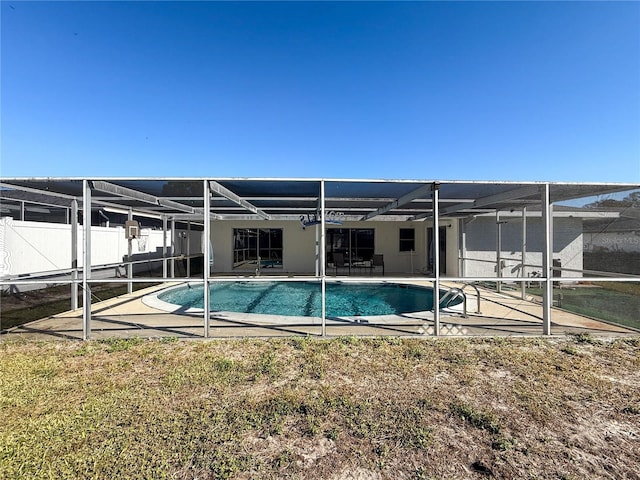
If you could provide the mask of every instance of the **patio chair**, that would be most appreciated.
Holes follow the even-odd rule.
[[[385,273],[384,264],[384,259],[382,254],[374,254],[372,258],[371,267],[371,272],[372,274],[376,267],[380,267],[382,269],[382,273],[383,277]]]
[[[345,263],[344,253],[334,253],[333,256],[333,261],[336,272],[336,276],[338,273],[338,269],[341,268],[349,268],[349,265]]]

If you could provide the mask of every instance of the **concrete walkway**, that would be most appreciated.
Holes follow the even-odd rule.
[[[149,306],[142,302],[142,297],[176,284],[171,283],[149,288],[97,303],[92,306],[91,339],[138,337],[153,338],[161,337],[204,338],[204,321],[202,313],[168,313]],[[542,305],[480,287],[480,312],[476,312],[476,295],[472,290],[465,291],[468,299],[468,316],[463,318],[461,306],[442,312],[440,336],[537,336],[543,334]],[[210,315],[210,337],[219,338],[265,337],[301,335],[322,336],[321,318],[248,314],[217,312]],[[433,314],[427,311],[407,314],[376,317],[327,318],[326,331],[327,336],[357,335],[368,336],[429,336],[434,334]],[[82,339],[82,308],[29,323],[9,331],[4,338],[20,337],[31,339]],[[598,321],[554,308],[552,312],[552,336],[583,333],[604,337],[639,335],[636,331]],[[412,281],[411,283],[429,285],[428,282]]]

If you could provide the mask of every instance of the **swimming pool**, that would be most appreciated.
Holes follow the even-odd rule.
[[[210,311],[223,311],[244,313],[295,316],[321,317],[321,288],[319,283],[313,282],[217,282],[210,285]],[[331,317],[388,315],[422,311],[430,311],[433,307],[433,288],[393,283],[326,283],[326,316]],[[203,285],[182,285],[157,294],[158,299],[182,310],[203,308]],[[461,303],[463,298],[457,298],[452,301],[445,301],[451,306]],[[446,292],[441,290],[440,297]]]

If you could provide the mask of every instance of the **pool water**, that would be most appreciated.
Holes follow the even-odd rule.
[[[312,282],[217,282],[210,285],[210,311],[228,311],[245,313],[321,317],[321,289],[320,284]],[[426,287],[386,283],[326,283],[326,313],[327,317],[388,315],[420,311],[430,311],[433,307],[433,289]],[[188,308],[203,308],[203,285],[175,287],[157,295],[160,300]],[[458,298],[448,305],[460,304],[463,300]],[[440,291],[441,299],[446,291]]]

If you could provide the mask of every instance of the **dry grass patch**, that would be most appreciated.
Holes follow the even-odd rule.
[[[308,479],[491,478],[637,478],[637,454],[640,444],[640,343],[637,339],[603,342],[584,336],[558,341],[534,339],[464,339],[418,340],[341,338],[333,340],[292,339],[220,341],[213,342],[122,340],[97,342],[3,342],[0,347],[0,478],[303,478]]]

